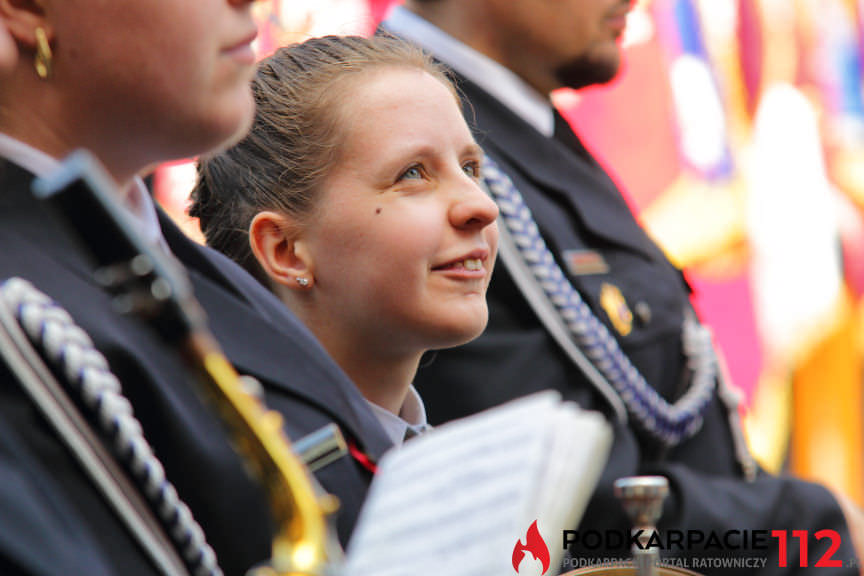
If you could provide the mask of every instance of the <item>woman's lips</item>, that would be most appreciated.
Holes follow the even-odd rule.
[[[242,40],[222,51],[224,54],[243,63],[250,64],[254,64],[256,57],[252,45],[257,37],[257,29],[256,31],[248,35]]]

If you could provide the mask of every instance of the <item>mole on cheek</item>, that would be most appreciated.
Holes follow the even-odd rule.
[[[382,212],[382,208],[381,207],[377,207],[375,211],[375,213],[376,215],[381,213]]]

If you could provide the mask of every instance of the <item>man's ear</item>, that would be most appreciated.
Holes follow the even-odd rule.
[[[42,28],[46,35],[49,43],[54,41],[54,28],[48,23],[42,0],[0,0],[0,20],[14,41],[23,46],[36,47],[36,28]]]
[[[249,238],[251,249],[259,264],[273,282],[294,289],[305,290],[311,287],[314,280],[313,264],[301,237],[299,224],[293,219],[277,212],[263,210],[254,217],[249,228]]]

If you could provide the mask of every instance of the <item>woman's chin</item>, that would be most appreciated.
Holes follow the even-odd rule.
[[[441,342],[433,348],[435,349],[441,349],[457,347],[468,343],[480,336],[486,328],[488,321],[488,309],[484,306],[482,311],[478,311],[469,317],[464,316],[457,322],[449,326],[441,338]]]
[[[208,141],[197,143],[199,148],[206,149],[208,154],[224,150],[236,144],[246,136],[251,128],[254,117],[254,102],[249,93],[237,97],[233,105],[225,107],[220,113],[216,113],[207,121],[209,130],[200,132],[206,135]]]

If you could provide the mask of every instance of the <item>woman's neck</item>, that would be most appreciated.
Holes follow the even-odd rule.
[[[331,350],[325,342],[325,347],[356,385],[367,400],[389,411],[398,416],[417,370],[422,353],[402,358],[375,358],[356,349],[347,353],[342,350]]]
[[[55,99],[46,96],[37,99],[37,103],[8,107],[0,106],[0,132],[33,148],[57,160],[61,160],[76,149],[84,148],[93,154],[103,165],[121,189],[126,187],[134,178],[141,167],[131,163],[132,155],[128,146],[99,147],[96,143],[100,141],[86,122],[69,125],[51,119],[65,117],[58,111],[62,108]],[[72,115],[76,122],[81,118],[82,114]]]
[[[393,343],[373,342],[361,335],[346,334],[344,327],[334,327],[315,322],[313,318],[304,317],[303,311],[293,308],[300,318],[312,331],[330,355],[351,379],[367,400],[398,416],[419,365],[424,350],[413,351],[405,349],[397,350]]]

